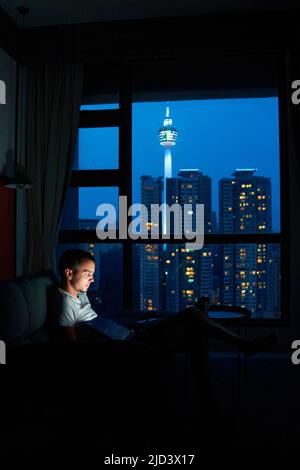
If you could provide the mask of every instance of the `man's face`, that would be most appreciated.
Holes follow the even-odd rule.
[[[95,263],[88,259],[80,261],[82,262],[75,271],[68,269],[65,271],[67,279],[72,287],[78,292],[86,292],[90,286],[90,285],[94,280],[93,275],[95,271]]]

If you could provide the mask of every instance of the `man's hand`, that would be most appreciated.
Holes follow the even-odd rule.
[[[63,326],[63,336],[68,340],[77,340],[77,337],[75,328],[70,326]]]

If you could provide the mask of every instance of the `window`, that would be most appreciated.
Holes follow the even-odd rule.
[[[132,100],[126,75],[121,75],[120,105],[99,103],[83,104],[80,131],[82,138],[72,177],[72,188],[68,193],[76,192],[77,205],[70,203],[74,210],[68,210],[66,202],[60,239],[65,243],[75,239],[77,243],[90,242],[99,245],[103,244],[95,235],[96,218],[95,205],[110,202],[117,208],[118,196],[126,194],[129,203],[142,203],[149,209],[152,203],[190,204],[191,229],[195,229],[195,203],[204,203],[204,220],[205,242],[201,251],[188,251],[183,243],[187,240],[163,242],[159,240],[135,241],[130,239],[118,240],[123,264],[120,268],[124,285],[122,307],[131,307],[149,314],[172,313],[194,302],[198,296],[208,295],[212,302],[248,307],[254,320],[282,319],[282,303],[286,295],[282,273],[286,268],[285,244],[286,226],[282,218],[284,199],[281,187],[284,175],[280,161],[280,96],[276,71],[277,58],[263,59],[239,59],[230,59],[227,65],[219,68],[213,59],[189,61],[169,64],[167,77],[159,73],[159,67],[136,64],[133,71]],[[168,178],[164,178],[166,152],[173,165],[167,169]],[[117,241],[107,239],[104,244],[115,246]],[[171,154],[164,140],[172,143]],[[154,223],[148,219],[148,229]],[[107,130],[111,136],[102,137]]]
[[[96,234],[96,227],[101,218],[97,216],[97,207],[102,204],[109,204],[114,207],[118,215],[118,199],[120,195],[128,195],[128,177],[130,170],[129,160],[130,150],[128,143],[132,140],[127,131],[127,123],[132,122],[130,113],[131,105],[127,97],[127,91],[122,93],[122,113],[120,109],[119,84],[116,84],[116,72],[112,70],[101,71],[102,94],[96,94],[95,89],[99,86],[94,81],[94,74],[88,74],[92,79],[86,84],[81,109],[79,135],[77,150],[75,157],[70,187],[67,194],[62,217],[59,244],[57,248],[57,258],[66,248],[79,247],[91,252],[95,257],[97,267],[95,281],[90,289],[90,297],[96,310],[100,310],[112,314],[120,310],[124,305],[129,306],[131,295],[123,285],[131,252],[131,247],[127,248],[117,242],[111,243],[101,243]]]
[[[180,205],[200,203],[204,204],[204,228],[206,236],[217,235],[221,242],[223,235],[235,235],[238,240],[240,234],[280,233],[280,190],[278,96],[270,97],[175,101],[167,103],[161,102],[133,103],[133,201],[149,204],[162,204],[165,183],[167,192],[166,201],[170,205],[177,201]],[[139,285],[140,297],[135,307],[143,310],[165,310],[175,312],[194,302],[197,297],[206,295],[216,304],[242,306],[250,309],[253,318],[280,318],[281,310],[280,302],[281,292],[280,247],[276,245],[259,244],[211,245],[206,242],[201,252],[193,251],[186,253],[183,245],[152,245],[154,253],[149,257],[148,245],[142,245],[135,252],[135,265],[140,264],[140,274],[133,272],[135,286]],[[159,137],[168,125],[179,134],[172,146],[160,146]],[[164,161],[167,157],[172,164],[168,178],[164,179]],[[244,269],[243,277],[238,274]]]
[[[118,145],[119,141],[118,136],[118,127],[104,127],[106,128],[97,127],[95,128],[83,128],[79,129],[77,158],[75,159],[73,168],[80,170],[88,169],[92,170],[97,169],[114,169],[118,168]]]
[[[95,231],[97,223],[96,213],[98,205],[102,202],[113,205],[118,213],[118,199],[119,191],[117,187],[71,187],[68,191],[65,202],[61,225],[61,229],[66,230],[88,230]]]

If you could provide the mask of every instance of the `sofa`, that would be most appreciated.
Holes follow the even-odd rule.
[[[143,446],[146,440],[163,431],[165,425],[174,429],[174,419],[178,424],[189,402],[189,388],[185,358],[162,358],[156,350],[139,344],[109,340],[84,342],[58,340],[53,337],[49,309],[52,294],[57,284],[56,276],[51,272],[42,272],[29,277],[22,277],[0,282],[0,339],[7,344],[7,364],[5,368],[6,380],[2,389],[6,405],[1,419],[6,423],[5,435],[0,436],[1,448],[47,448],[50,444],[56,448],[65,445],[72,446],[75,442],[71,439],[66,445],[66,436],[73,436],[74,430],[84,429],[93,422],[101,422],[101,428],[95,438],[104,446],[132,444]],[[17,439],[15,431],[16,426],[26,426]],[[183,360],[185,366],[179,364]]]
[[[49,341],[51,338],[49,327],[48,309],[51,298],[51,293],[58,281],[55,275],[51,272],[44,272],[28,277],[20,277],[15,279],[0,282],[0,338],[8,345],[18,345],[44,341]]]

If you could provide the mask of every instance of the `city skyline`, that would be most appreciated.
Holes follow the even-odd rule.
[[[240,99],[169,102],[171,116],[178,133],[178,143],[172,155],[173,176],[185,168],[195,168],[212,178],[212,209],[218,215],[218,188],[219,180],[225,177],[231,177],[236,168],[257,168],[257,175],[270,177],[272,184],[272,218],[274,231],[280,231],[280,192],[278,114],[278,98],[246,98]],[[155,177],[164,176],[164,149],[158,145],[158,131],[161,127],[166,108],[166,102],[157,103],[133,103],[133,203],[141,201],[139,183],[141,175],[149,175]],[[93,208],[90,201],[112,202],[117,208],[118,194],[117,188],[80,188],[79,193],[79,219],[96,218],[95,214],[96,202]],[[79,140],[79,168],[82,167],[81,160],[88,167],[90,158],[88,149],[96,143],[87,131]],[[105,148],[102,152],[106,159],[104,168],[109,168],[109,161],[115,161],[117,148],[109,146],[106,138]],[[112,142],[116,137],[113,132],[110,137]],[[103,129],[99,129],[103,138]]]
[[[188,250],[181,244],[147,244],[138,246],[140,261],[140,309],[149,311],[160,310],[175,312],[195,303],[197,297],[206,296],[214,303],[248,308],[254,317],[278,318],[281,312],[280,263],[280,250],[277,245],[261,243],[255,244],[244,243],[211,245],[205,244],[201,251]],[[220,179],[220,233],[225,234],[236,233],[266,233],[272,231],[271,209],[272,205],[270,178],[256,176],[254,169],[240,169],[235,171],[233,177]],[[192,204],[194,219],[195,213],[194,208],[197,203],[204,204],[207,209],[204,222],[205,233],[210,233],[212,229],[211,192],[211,179],[197,170],[181,170],[179,175],[166,179],[166,202],[170,205],[176,202],[181,205],[188,203]],[[160,204],[163,197],[163,179],[149,176],[141,176],[141,202],[149,209],[152,204]]]

